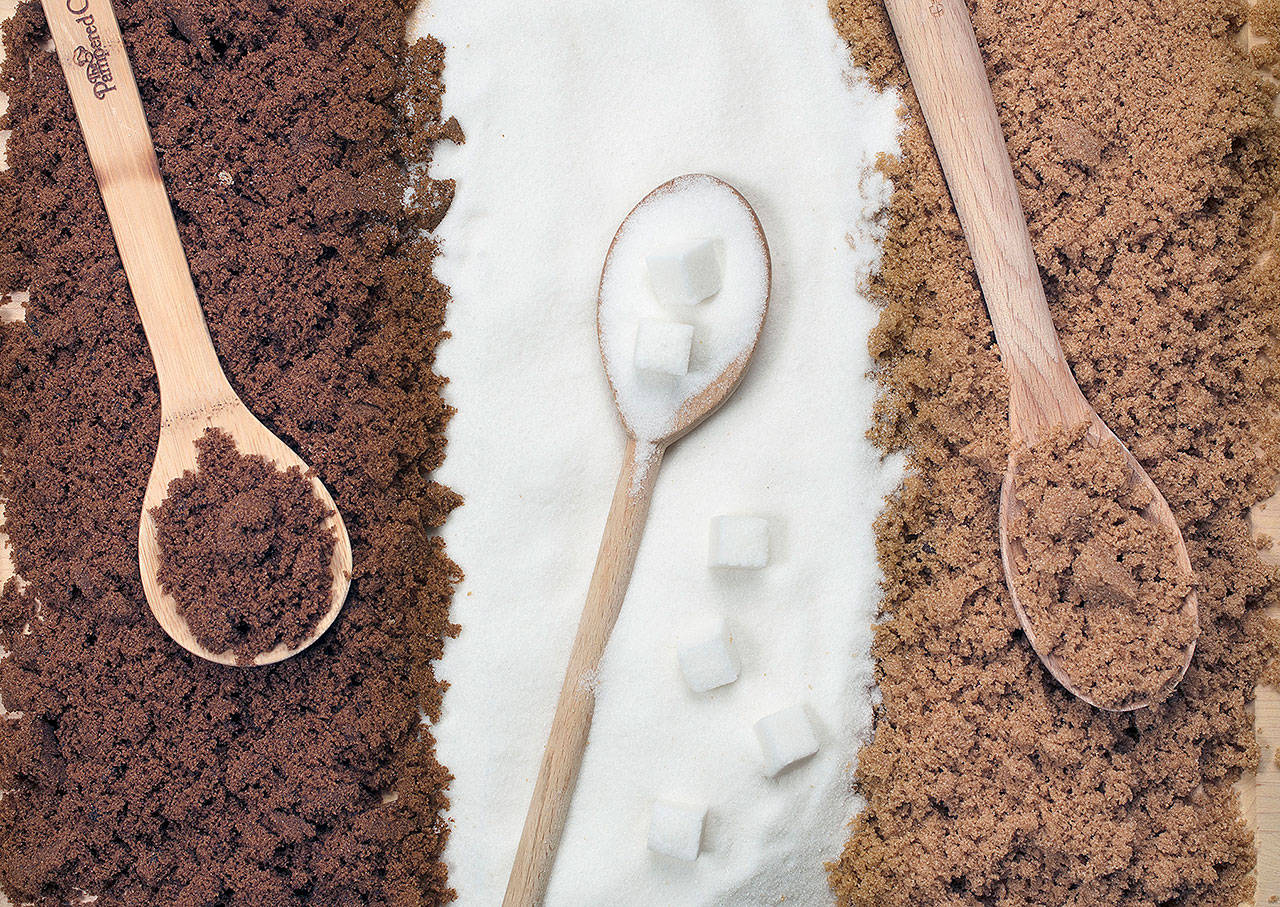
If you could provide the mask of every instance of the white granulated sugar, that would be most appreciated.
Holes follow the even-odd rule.
[[[877,313],[857,288],[876,260],[886,182],[873,171],[875,156],[896,148],[896,98],[877,96],[854,74],[822,0],[544,0],[430,0],[416,26],[447,44],[445,113],[458,116],[468,142],[440,148],[431,173],[459,180],[453,208],[437,233],[443,243],[437,273],[454,291],[437,368],[450,379],[446,398],[458,407],[440,480],[466,497],[442,530],[450,553],[466,573],[452,608],[462,629],[436,670],[449,684],[436,734],[441,761],[454,773],[447,862],[462,907],[501,903],[621,461],[624,441],[597,344],[596,300],[605,254],[622,219],[649,190],[681,173],[708,172],[737,186],[760,214],[773,261],[773,292],[758,350],[739,390],[723,409],[667,452],[627,601],[600,671],[594,724],[546,907],[741,907],[830,904],[822,861],[837,857],[858,804],[850,792],[851,765],[871,720],[870,629],[878,596],[872,520],[899,473],[865,439],[874,397],[866,339]],[[734,683],[702,693],[686,688],[674,653],[673,628],[718,615],[727,618],[742,671]],[[773,779],[764,776],[753,725],[763,714],[805,701],[823,745],[817,754]],[[709,520],[726,512],[758,514],[770,520],[770,564],[756,572],[707,569]],[[646,845],[655,800],[709,806],[700,854],[691,864],[654,855]],[[693,308],[698,318],[722,302],[717,295]]]
[[[599,293],[599,324],[600,347],[622,417],[638,439],[655,440],[671,433],[682,402],[696,396],[738,358],[749,351],[756,338],[768,295],[769,275],[767,256],[751,211],[737,194],[717,180],[701,175],[689,175],[652,194],[628,216],[610,250]],[[632,349],[638,352],[637,331],[661,323],[666,309],[648,285],[648,256],[665,243],[691,241],[713,232],[723,237],[723,268],[721,286],[714,300],[694,310],[680,309],[680,317],[693,321],[696,340],[686,371],[667,373],[680,375],[678,381],[655,381],[631,361]]]

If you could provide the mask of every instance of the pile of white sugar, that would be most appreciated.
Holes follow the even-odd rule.
[[[441,480],[466,498],[443,529],[449,552],[467,574],[453,605],[462,633],[449,644],[438,673],[450,683],[436,734],[440,757],[454,774],[447,860],[460,905],[500,904],[620,465],[624,441],[597,344],[596,301],[602,265],[617,225],[648,190],[681,173],[707,172],[738,186],[755,207],[770,242],[773,292],[758,349],[742,385],[727,406],[666,454],[631,588],[602,667],[595,723],[547,900],[548,907],[829,904],[823,861],[836,857],[857,804],[850,787],[852,763],[871,720],[870,628],[878,596],[872,521],[898,475],[865,441],[874,395],[865,338],[877,315],[858,287],[879,254],[875,216],[887,200],[887,186],[872,168],[877,154],[896,148],[896,99],[876,96],[854,75],[821,1],[651,0],[642,4],[589,0],[430,0],[416,26],[447,44],[446,113],[459,117],[467,144],[441,148],[432,174],[459,180],[454,206],[438,232],[444,244],[436,272],[455,296],[437,367],[452,380],[446,396],[457,408]],[[683,626],[723,619],[740,669],[736,680],[703,693],[689,690],[675,654]],[[769,563],[756,571],[708,568],[709,523],[721,514],[753,514],[769,519]],[[799,705],[813,719],[818,753],[769,778],[755,725],[760,719]],[[655,801],[707,808],[698,857],[690,863],[649,851],[649,819]]]

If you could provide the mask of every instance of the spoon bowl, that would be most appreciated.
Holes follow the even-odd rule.
[[[1185,647],[1176,673],[1155,694],[1134,697],[1119,704],[1101,704],[1086,694],[1040,637],[1023,607],[1014,578],[1017,574],[1017,564],[1026,558],[1025,548],[1010,532],[1010,526],[1024,510],[1016,495],[1019,462],[1016,455],[1021,448],[1019,444],[1011,452],[1001,486],[999,509],[999,535],[1003,568],[1012,603],[1026,638],[1051,676],[1069,692],[1096,708],[1114,712],[1125,712],[1147,707],[1168,697],[1185,676],[1197,647],[1194,640]],[[1086,442],[1097,447],[1109,441],[1119,445],[1129,469],[1130,481],[1146,488],[1152,494],[1151,503],[1141,512],[1148,521],[1169,531],[1175,541],[1175,556],[1180,570],[1190,578],[1194,573],[1183,536],[1168,503],[1153,481],[1129,450],[1090,408],[1089,426],[1086,432]],[[1183,600],[1182,613],[1198,623],[1198,597],[1193,590]]]
[[[606,374],[612,390],[620,419],[628,435],[638,441],[668,446],[699,425],[725,403],[737,388],[755,351],[767,312],[771,279],[771,260],[764,231],[753,208],[737,189],[720,178],[704,173],[691,173],[677,177],[658,186],[637,203],[622,222],[611,241],[602,271],[597,310],[597,332]],[[651,206],[674,194],[708,190],[720,192],[736,201],[750,221],[756,253],[763,262],[765,291],[753,323],[753,340],[700,388],[695,390],[682,400],[669,427],[653,436],[628,418],[616,364],[607,353],[605,320],[602,316],[606,283],[620,239],[636,219]]]
[[[246,661],[249,666],[267,666],[291,657],[308,648],[328,630],[342,609],[351,581],[352,555],[350,540],[344,521],[327,488],[296,452],[268,430],[227,387],[220,399],[213,399],[201,409],[188,409],[175,416],[162,418],[158,447],[146,490],[139,527],[139,558],[143,587],[151,610],[163,629],[184,649],[204,659],[228,666],[247,666],[233,651],[214,653],[197,642],[174,597],[166,592],[158,580],[161,558],[156,521],[152,513],[166,498],[170,482],[189,471],[197,471],[196,441],[210,428],[219,429],[230,437],[241,455],[258,455],[270,461],[281,471],[296,467],[309,478],[314,493],[331,514],[324,525],[333,530],[336,540],[329,567],[332,578],[328,610],[301,644],[291,647],[281,644]]]

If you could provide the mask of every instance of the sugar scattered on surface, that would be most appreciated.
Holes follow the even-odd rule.
[[[599,322],[600,346],[623,419],[638,439],[653,440],[667,435],[674,426],[681,403],[697,395],[739,357],[749,351],[756,338],[768,295],[768,258],[753,215],[739,196],[721,182],[693,173],[646,197],[625,220],[609,253],[600,288]],[[661,302],[649,284],[648,256],[668,244],[689,244],[706,235],[722,237],[722,284],[715,298],[695,308],[685,307],[675,310]],[[640,325],[678,313],[680,320],[694,324],[694,344],[687,372],[674,381],[654,379],[632,365],[631,355]]]
[[[733,647],[729,633],[722,618],[700,620],[696,625],[687,626],[678,639],[676,652],[682,675],[689,689],[696,693],[702,693],[735,682],[741,671],[741,664]]]
[[[818,752],[820,746],[817,734],[803,705],[792,705],[765,716],[755,723],[754,730],[762,752],[764,773],[773,778],[786,769]]]
[[[696,860],[699,854],[707,810],[704,806],[696,806],[659,800],[654,802],[651,812],[648,839],[648,848],[655,853],[688,862]]]
[[[450,683],[436,735],[442,760],[454,773],[448,862],[461,907],[501,902],[621,460],[623,440],[597,347],[595,303],[604,256],[621,219],[651,188],[679,173],[711,172],[740,188],[759,213],[773,256],[773,296],[758,350],[741,386],[726,407],[667,453],[627,602],[600,673],[598,704],[590,741],[546,907],[598,904],[710,907],[831,903],[821,862],[838,852],[857,804],[849,792],[851,760],[871,721],[869,638],[878,592],[871,521],[898,475],[864,440],[874,395],[865,340],[877,313],[856,286],[876,258],[885,183],[872,169],[876,155],[896,146],[896,101],[846,77],[847,50],[834,34],[825,3],[656,0],[646,3],[432,0],[420,22],[449,45],[446,109],[466,127],[467,144],[438,152],[432,175],[459,179],[436,272],[455,294],[438,363],[458,412],[450,425],[449,455],[438,477],[467,498],[443,529],[450,552],[467,573],[451,612],[463,628],[437,670]],[[688,691],[680,675],[671,630],[690,618],[726,616],[743,669],[736,683],[700,694]],[[752,725],[762,714],[807,701],[824,745],[814,757],[773,779],[764,776]],[[707,524],[716,514],[744,512],[769,517],[773,547],[768,568],[744,573],[707,569]],[[657,857],[645,846],[650,810],[657,798],[709,806],[701,854],[693,864]]]

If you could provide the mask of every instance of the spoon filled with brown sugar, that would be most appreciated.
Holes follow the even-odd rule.
[[[1050,313],[987,76],[964,0],[886,0],[886,6],[968,244],[1010,384],[1010,457],[1001,489],[999,525],[1004,569],[1018,619],[1044,666],[1066,689],[1099,708],[1127,712],[1167,698],[1186,673],[1198,634],[1198,609],[1191,564],[1183,537],[1166,501],[1145,471],[1087,402],[1068,367]]]
[[[330,627],[345,601],[351,578],[352,554],[347,530],[330,494],[297,453],[266,428],[238,397],[221,367],[207,327],[161,177],[145,115],[110,0],[43,0],[43,6],[128,280],[154,360],[160,392],[161,417],[157,451],[144,497],[138,537],[141,577],[149,605],[164,630],[185,649],[205,659],[227,665],[266,665],[286,659],[308,647]],[[190,602],[171,579],[202,574],[195,561],[203,554],[216,563],[253,565],[256,577],[230,576],[208,586],[227,596],[226,605],[250,609],[224,629],[253,625],[258,648],[209,649],[209,635],[195,630],[189,616],[210,611],[210,601]],[[280,611],[292,601],[271,602],[270,595],[286,585],[286,572],[305,560],[310,579],[292,588],[309,588],[320,597],[305,619]],[[192,547],[189,539],[169,537],[162,547],[156,514],[171,514],[167,526],[211,529],[206,540]],[[236,496],[224,506],[204,507],[205,477]],[[179,516],[163,510],[173,488],[184,488],[185,508]],[[209,463],[223,464],[242,485],[228,489],[227,479],[207,476]],[[279,488],[309,497],[275,503],[263,495]],[[291,506],[302,512],[294,527],[276,525]],[[257,619],[265,616],[289,627],[277,633]],[[257,489],[244,484],[257,475],[263,482]],[[317,558],[324,573],[317,581]],[[162,569],[171,581],[161,583]]]

